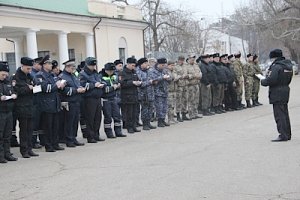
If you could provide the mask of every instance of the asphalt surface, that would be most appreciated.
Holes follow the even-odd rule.
[[[19,199],[42,200],[172,200],[198,200],[202,199],[223,200],[275,200],[284,199],[293,200],[300,199],[300,137],[299,132],[300,124],[299,120],[300,106],[300,76],[295,76],[291,84],[290,114],[292,126],[292,141],[280,143],[273,143],[269,141],[277,137],[277,133],[272,111],[272,106],[268,104],[267,93],[267,88],[262,88],[260,94],[260,101],[265,105],[250,109],[213,116],[177,124],[167,128],[160,128],[147,132],[136,133],[125,138],[120,138],[94,144],[87,144],[83,147],[69,148],[62,152],[47,153],[42,149],[37,151],[41,156],[28,159],[21,158],[18,148],[13,148],[12,152],[19,157],[18,161],[0,165],[0,200],[15,200]]]

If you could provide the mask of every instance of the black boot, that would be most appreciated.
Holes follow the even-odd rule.
[[[161,127],[165,127],[164,122],[163,124],[163,119],[158,119],[158,125],[156,126]]]
[[[183,122],[183,121],[180,116],[180,113],[177,113],[177,121],[179,122]]]
[[[214,108],[214,112],[217,114],[222,114],[222,113],[218,107],[216,105]]]
[[[143,121],[143,130],[147,130],[145,131],[150,130],[149,123],[145,121]]]
[[[187,121],[193,120],[189,118],[186,116],[186,113],[182,113],[182,120]]]
[[[211,116],[212,114],[207,110],[209,109],[203,109],[203,116]]]
[[[252,108],[252,106],[250,102],[250,100],[246,100],[247,108]]]
[[[13,156],[9,153],[9,154],[5,156],[5,159],[8,161],[16,161],[19,159]]]
[[[255,99],[252,99],[252,106],[254,107],[259,105],[257,104]]]
[[[256,98],[256,103],[259,105],[257,106],[264,105],[258,101],[258,98]]]

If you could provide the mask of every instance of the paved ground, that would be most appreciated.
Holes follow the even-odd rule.
[[[48,153],[40,150],[40,157],[28,159],[19,158],[18,162],[0,165],[0,200],[20,199],[41,200],[55,199],[62,200],[165,200],[197,200],[201,199],[224,200],[259,200],[300,199],[300,137],[299,132],[300,124],[299,120],[300,104],[300,76],[293,79],[290,107],[290,112],[293,134],[292,141],[284,143],[273,143],[269,141],[277,136],[271,106],[267,104],[267,89],[262,89],[261,96],[262,106],[237,112],[233,112],[178,124],[171,127],[135,134],[123,139],[109,140],[103,143],[91,144],[62,152]],[[13,149],[14,153],[20,157],[17,149]]]

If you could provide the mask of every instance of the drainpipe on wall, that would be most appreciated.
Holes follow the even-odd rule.
[[[97,26],[101,23],[102,19],[103,18],[99,18],[99,20],[95,26],[93,27],[94,41],[94,48],[95,56],[98,60],[97,56],[97,52],[96,39],[96,30]],[[98,64],[97,66],[97,72],[98,70]]]
[[[146,54],[145,39],[145,30],[150,26],[149,22],[147,26],[144,30],[143,28],[143,47],[144,53],[144,57],[147,57]],[[151,44],[150,43],[150,45],[151,45]]]

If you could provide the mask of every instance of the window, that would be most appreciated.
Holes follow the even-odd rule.
[[[68,49],[69,60],[70,59],[75,59],[75,50],[73,49]]]
[[[46,55],[50,55],[50,51],[38,51],[38,57],[45,57]]]
[[[124,64],[125,62],[125,58],[126,60],[125,53],[125,48],[119,48],[119,60],[120,58],[123,62]]]

